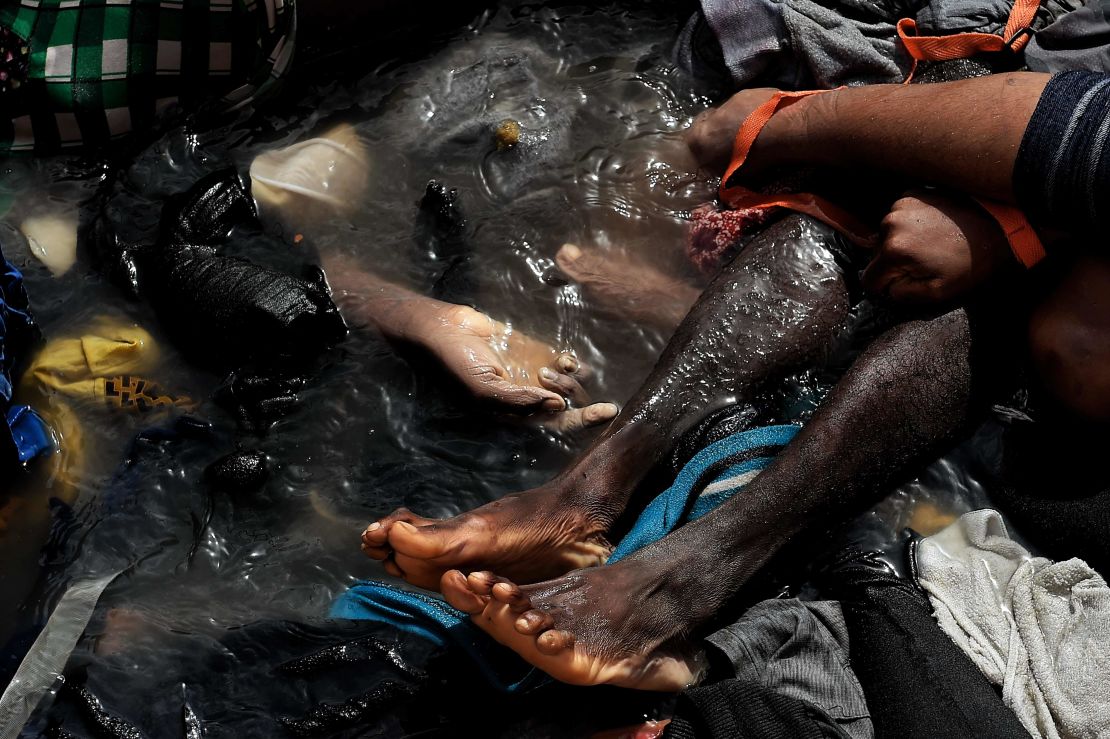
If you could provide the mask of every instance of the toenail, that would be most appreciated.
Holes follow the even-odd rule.
[[[546,367],[542,367],[540,370],[540,373],[543,378],[548,380],[552,380],[556,379],[556,375],[553,371]]]
[[[374,522],[367,527],[366,532],[372,532],[377,530],[381,528],[381,522]]]
[[[566,243],[562,248],[563,253],[572,260],[576,259],[581,256],[582,253],[579,247],[570,243]]]

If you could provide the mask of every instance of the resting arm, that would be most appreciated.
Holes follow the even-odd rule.
[[[1012,173],[1024,132],[1050,75],[1031,73],[1014,73],[945,83],[918,85],[877,85],[833,91],[799,100],[774,116],[759,135],[744,170],[752,175],[778,165],[802,164],[880,170],[1013,204]],[[690,146],[703,165],[723,170],[730,156],[733,136],[745,116],[768,97],[769,90],[743,91],[722,106],[698,119],[690,133]]]

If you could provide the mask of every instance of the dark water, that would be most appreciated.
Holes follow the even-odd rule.
[[[306,679],[273,673],[273,665],[353,635],[317,629],[333,600],[356,580],[389,578],[358,550],[358,534],[366,523],[402,504],[428,516],[448,516],[551,478],[586,443],[474,411],[440,375],[363,330],[323,357],[296,410],[263,435],[246,434],[209,398],[223,378],[179,356],[142,303],[129,302],[81,263],[58,280],[32,258],[15,228],[28,211],[72,212],[95,193],[103,170],[88,161],[8,161],[0,187],[15,203],[0,227],[6,255],[25,269],[33,304],[47,337],[77,335],[101,314],[129,317],[158,337],[163,353],[157,380],[202,401],[196,414],[213,424],[207,435],[132,442],[147,421],[100,415],[86,420],[86,436],[96,440],[96,464],[73,495],[40,478],[28,482],[40,523],[7,533],[4,590],[15,594],[0,623],[10,643],[3,667],[10,676],[28,639],[74,578],[135,564],[108,588],[66,671],[71,683],[84,680],[106,707],[152,737],[184,735],[187,704],[208,736],[281,736],[280,716],[304,716],[317,702],[342,702],[404,675],[380,660]],[[245,171],[255,156],[349,122],[369,150],[369,188],[354,213],[315,224],[306,243],[293,245],[290,228],[271,220],[269,234],[240,234],[231,249],[265,264],[294,266],[317,250],[344,252],[386,278],[425,288],[427,258],[412,239],[417,202],[432,177],[459,191],[473,251],[465,301],[554,346],[572,350],[595,371],[589,388],[595,399],[622,403],[635,391],[666,341],[659,333],[602,315],[576,287],[547,280],[557,248],[569,241],[632,254],[673,274],[694,274],[680,256],[684,216],[712,196],[715,183],[667,164],[676,133],[709,103],[669,61],[678,21],[662,2],[630,12],[518,4],[483,19],[429,56],[369,69],[359,81],[316,85],[278,113],[198,134],[171,133],[142,153],[118,180],[111,212],[129,237],[150,235],[164,198],[228,163]],[[467,673],[440,669],[437,689],[393,710],[381,709],[340,735],[567,736],[632,721],[652,710],[650,703],[605,691],[570,691],[558,700],[512,702],[481,693]],[[968,509],[981,495],[958,461],[941,464],[879,506],[858,529],[880,538],[907,524],[925,503],[947,514]],[[259,493],[232,494],[204,484],[203,469],[238,445],[266,452],[274,474]],[[33,737],[53,721],[82,736],[92,729],[72,694],[65,692],[24,731]],[[499,152],[491,132],[506,117],[522,124],[522,146]],[[409,661],[422,664],[426,650],[417,642],[377,631]],[[45,538],[50,511],[54,528],[41,558],[37,547]],[[490,726],[489,710],[503,711]]]

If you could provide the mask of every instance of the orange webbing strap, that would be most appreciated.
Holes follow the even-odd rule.
[[[995,219],[1003,231],[1014,255],[1024,267],[1031,268],[1047,255],[1042,243],[1023,213],[1017,208],[992,201],[976,198],[977,202]]]
[[[916,21],[908,18],[900,20],[897,25],[897,32],[907,51],[913,59],[913,67],[905,82],[912,80],[918,61],[943,61],[969,58],[980,53],[998,52],[1007,49],[1017,52],[1024,48],[1030,37],[1030,28],[1040,4],[1040,0],[1015,0],[1006,25],[1001,35],[982,33],[963,33],[944,36],[916,36]]]
[[[741,125],[734,141],[732,160],[722,179],[719,193],[720,199],[734,209],[782,207],[809,215],[829,225],[857,244],[864,246],[875,243],[875,231],[848,211],[819,196],[807,193],[789,193],[767,194],[759,193],[738,185],[728,185],[729,181],[744,163],[760,132],[776,112],[803,97],[829,91],[823,90],[794,92],[778,92],[751,113]]]

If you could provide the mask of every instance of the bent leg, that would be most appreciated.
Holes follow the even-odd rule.
[[[687,635],[714,615],[779,549],[807,529],[834,525],[876,501],[895,481],[914,472],[955,440],[976,418],[986,396],[972,382],[981,378],[995,387],[1005,378],[1003,352],[978,346],[966,314],[958,310],[935,319],[903,323],[880,338],[860,357],[802,431],[761,475],[721,507],[614,565],[573,572],[557,580],[522,587],[486,572],[473,574],[468,581],[460,572],[447,572],[442,583],[448,601],[472,614],[477,625],[532,663],[564,681],[580,684],[609,683],[630,687],[679,690],[696,677],[697,669],[686,646]]]
[[[403,509],[371,525],[363,535],[363,550],[374,559],[389,559],[386,569],[421,587],[435,588],[447,569],[497,569],[526,583],[604,562],[609,550],[605,535],[651,467],[687,430],[707,414],[730,403],[749,403],[764,386],[821,355],[847,318],[849,303],[847,284],[830,248],[838,237],[828,229],[802,216],[790,216],[758,236],[710,285],[676,331],[648,380],[609,428],[570,469],[544,487],[504,498],[447,521],[426,520]]]
[[[1106,297],[1110,292],[1110,259],[1087,256],[1077,259],[1064,271],[1055,287],[1033,310],[1029,326],[1029,345],[1033,367],[1041,383],[1050,394],[1072,412],[1088,420],[1100,422],[1110,421],[1110,302]]]

